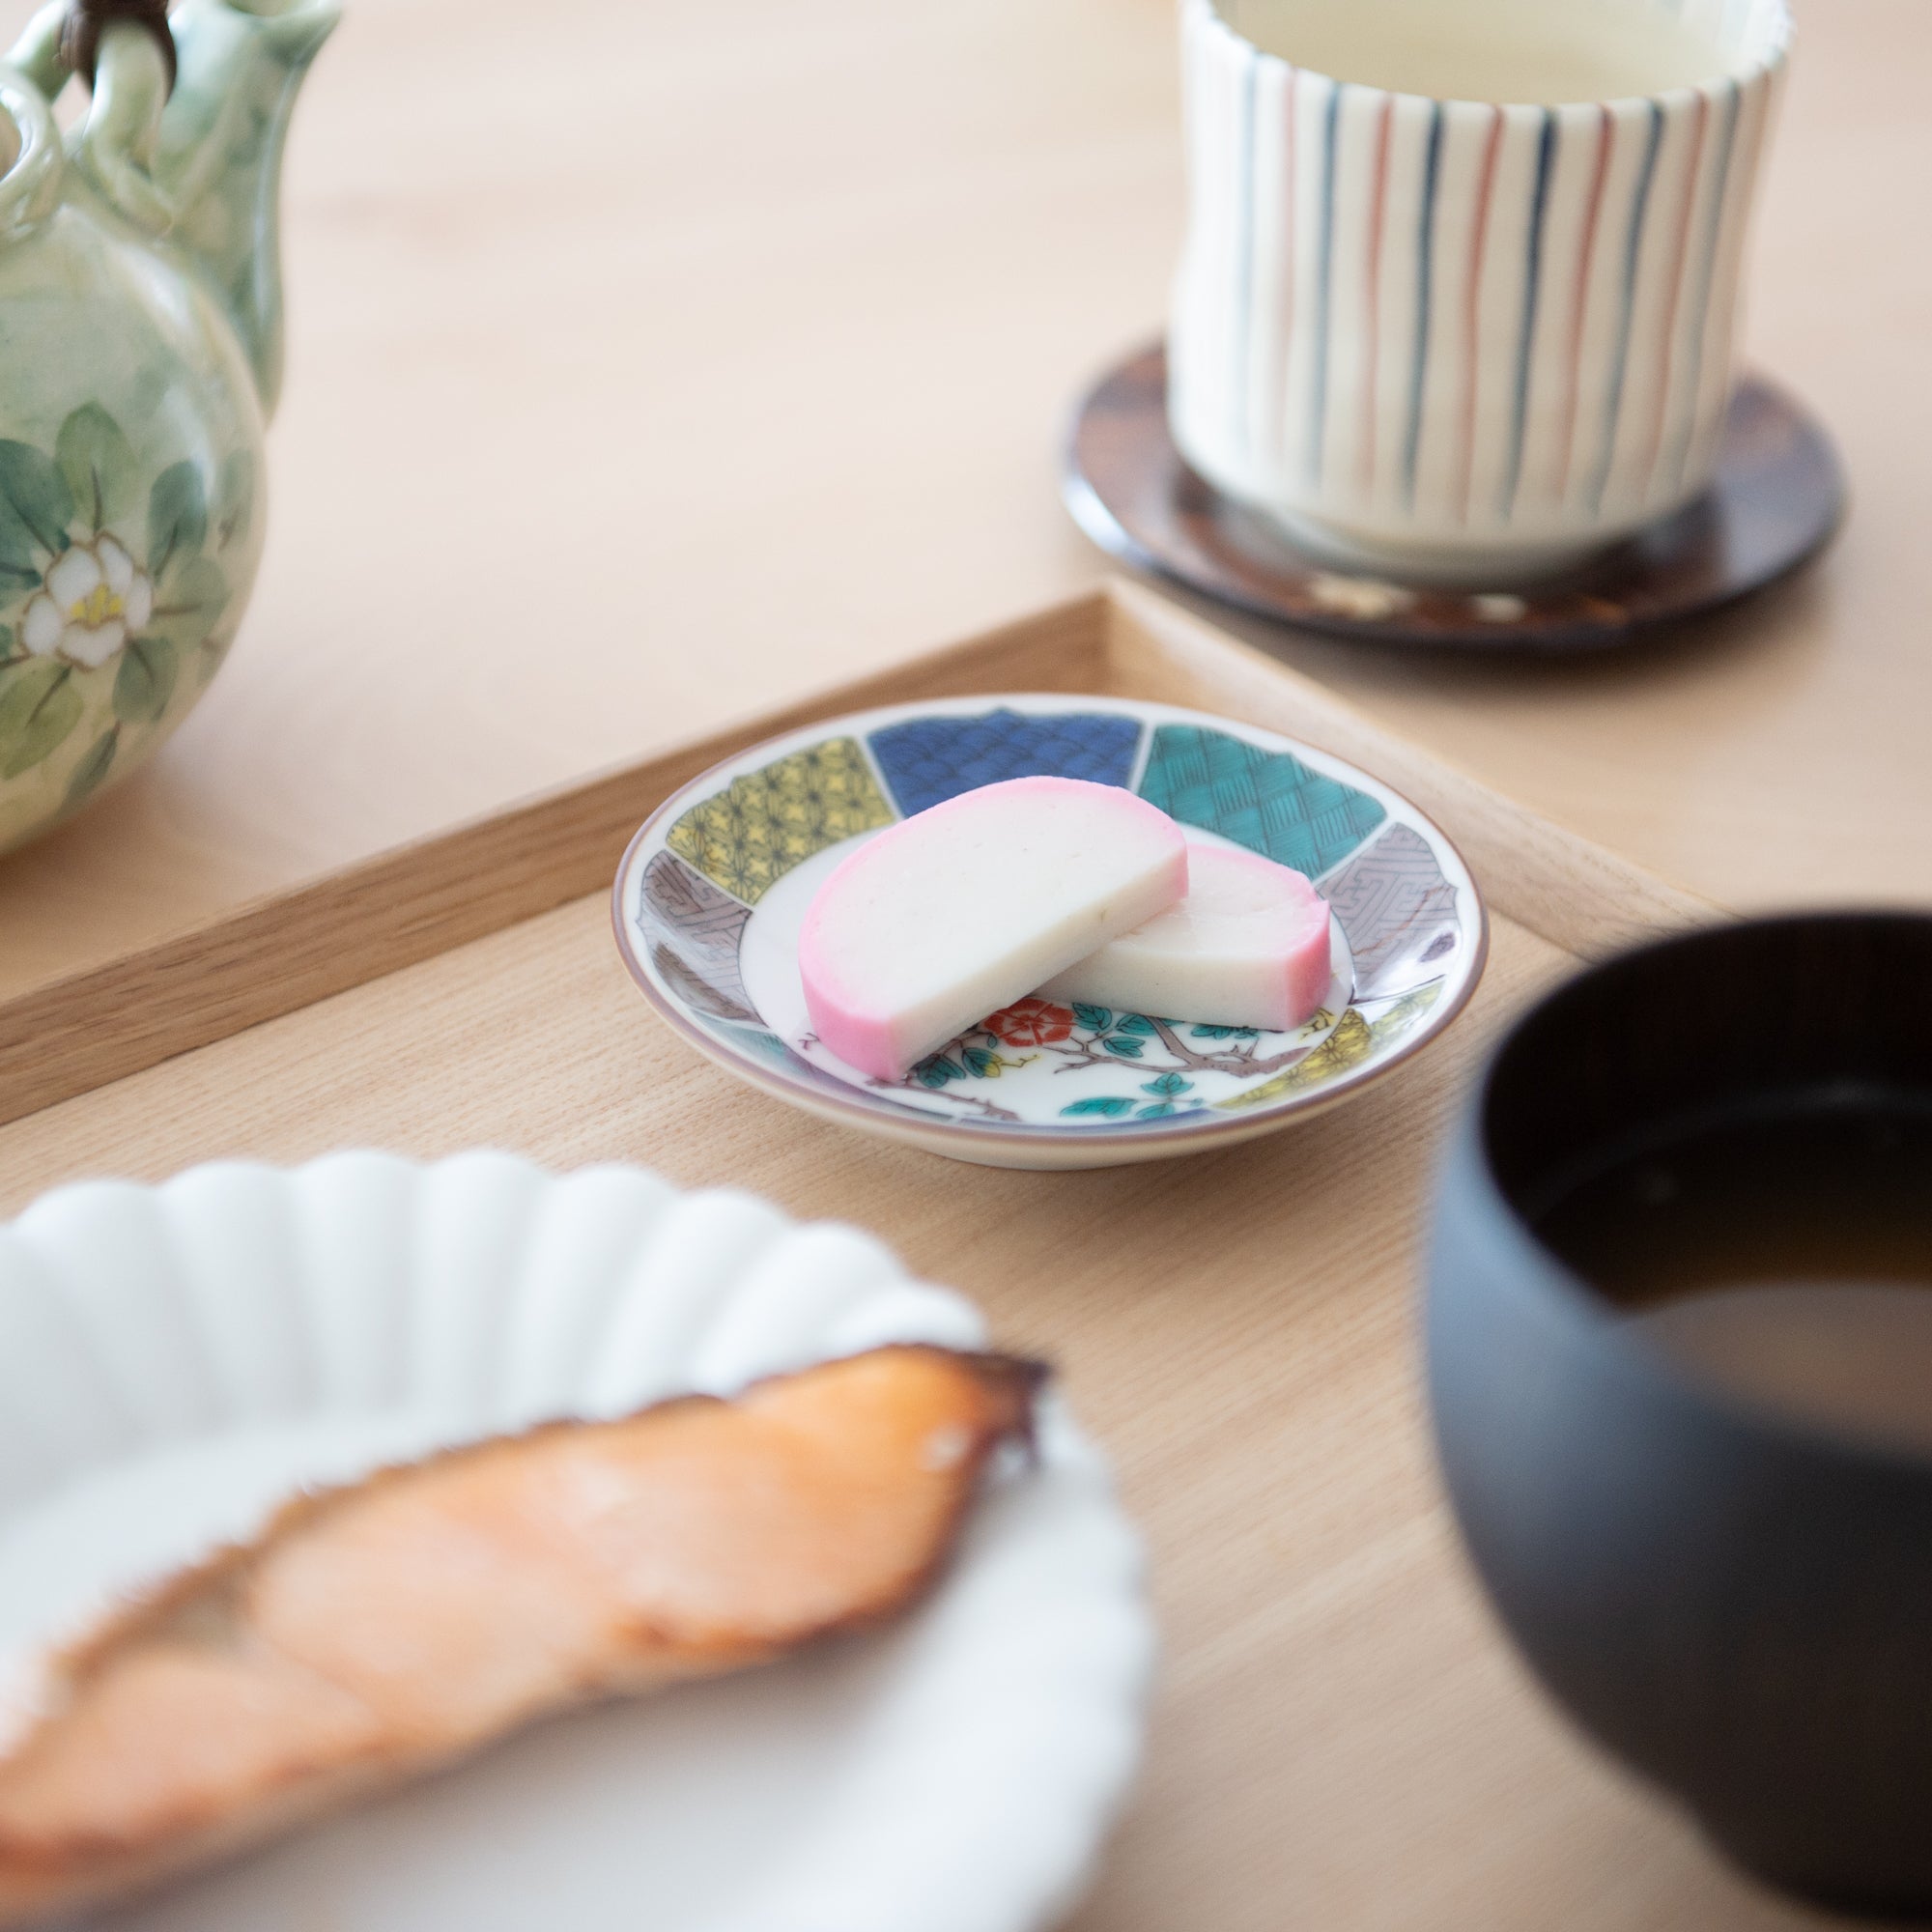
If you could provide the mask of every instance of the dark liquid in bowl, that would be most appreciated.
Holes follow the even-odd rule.
[[[1631,1311],[1631,1320],[1689,1367],[1741,1394],[1816,1422],[1932,1451],[1932,1095],[1860,1094],[1709,1120],[1615,1153],[1558,1187],[1533,1220],[1542,1238],[1578,1272]]]

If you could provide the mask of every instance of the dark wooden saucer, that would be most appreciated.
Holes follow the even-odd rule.
[[[1824,547],[1840,521],[1846,491],[1834,449],[1824,429],[1789,396],[1757,377],[1744,379],[1730,406],[1717,479],[1706,496],[1575,573],[1519,589],[1491,591],[1385,585],[1378,579],[1352,577],[1303,553],[1254,514],[1229,501],[1187,467],[1171,439],[1167,420],[1165,349],[1156,344],[1107,373],[1079,405],[1066,451],[1062,497],[1084,532],[1102,549],[1139,570],[1166,577],[1250,612],[1343,637],[1412,645],[1541,650],[1591,649],[1622,643],[1656,626],[1711,612],[1790,573]]]

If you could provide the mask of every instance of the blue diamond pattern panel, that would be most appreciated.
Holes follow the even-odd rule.
[[[1312,770],[1289,753],[1267,752],[1227,734],[1196,726],[1161,725],[1155,731],[1140,794],[1180,822],[1214,832],[1315,879],[1348,856],[1385,819],[1385,808],[1367,794]]]
[[[881,728],[869,737],[870,750],[902,813],[908,816],[966,791],[1013,778],[1040,775],[1065,777],[1124,786],[1130,781],[1141,727],[1134,718],[1084,713],[1027,715],[1004,707],[977,716],[940,716],[910,720]]]

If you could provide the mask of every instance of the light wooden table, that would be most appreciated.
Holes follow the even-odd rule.
[[[1095,366],[1158,327],[1179,213],[1171,0],[984,0],[955,9],[873,0],[694,8],[660,0],[360,0],[309,84],[289,164],[291,380],[273,441],[270,554],[240,645],[203,707],[151,770],[66,833],[0,864],[0,1002],[371,854],[1085,588],[1103,571],[1056,504],[1056,451],[1065,406]],[[1082,1404],[1133,1448],[1130,1488],[1162,1531],[1199,1504],[1189,1548],[1262,1563],[1304,1646],[1293,1684],[1259,1696],[1239,1590],[1184,1603],[1175,1663],[1185,1735],[1168,1734],[1149,1806],[1086,1923],[1098,1932],[1188,1924],[1207,1887],[1226,1926],[1608,1928],[1765,1928],[1800,1922],[1717,1875],[1687,1836],[1595,1767],[1528,1698],[1466,1596],[1442,1582],[1430,1619],[1401,1616],[1413,1577],[1453,1571],[1400,1355],[1405,1308],[1390,1296],[1319,1325],[1335,1351],[1306,1363],[1258,1356],[1251,1403],[1184,1445],[1206,1475],[1167,1493],[1153,1435],[1128,1425],[1150,1387],[1090,1384]],[[1834,554],[1800,584],[1667,647],[1570,668],[1448,666],[1277,637],[1277,652],[1498,787],[1669,876],[1732,903],[1932,893],[1931,643],[1932,391],[1919,363],[1932,314],[1932,258],[1898,225],[1932,153],[1919,97],[1932,46],[1927,0],[1810,0],[1755,258],[1752,353],[1836,429],[1854,484],[1853,520]],[[0,1131],[0,1206],[79,1171],[156,1171],[220,1151],[293,1157],[354,1136],[432,1151],[459,1131],[563,1160],[626,1151],[661,1104],[591,1082],[581,1115],[532,1117],[524,1103],[535,1039],[490,1036],[487,1000],[419,1037],[396,1017],[402,994],[513,987],[562,946],[594,1021],[617,996],[582,905]],[[1242,1481],[1278,1444],[1255,1416],[1295,1393],[1393,1433],[1375,1537],[1338,1572],[1321,1546],[1282,1548]],[[1179,1283],[1119,1300],[1096,1260],[1039,1338],[1079,1349],[1116,1322],[1147,1344],[1193,1318]],[[973,1241],[914,1256],[1025,1320],[996,1267],[1017,1248]],[[1151,1220],[1175,1181],[1073,1181],[1083,1211]],[[775,1185],[768,1114],[728,1113],[729,1178]],[[397,1071],[472,1057],[470,1105],[426,1111]],[[973,1200],[1038,1228],[1044,1183],[986,1178]],[[813,1190],[842,1186],[864,1168],[815,1127],[802,1146]],[[1353,1825],[1323,1842],[1293,1824],[1308,1801],[1341,1792]],[[1217,1200],[1267,1179],[1259,1152],[1216,1167]],[[1306,1750],[1259,1749],[1257,1728],[1288,1723]],[[643,1016],[611,1005],[611,1040],[632,1040]],[[1370,1711],[1323,1689],[1379,1681]],[[1267,1763],[1264,1786],[1215,1769]],[[1216,1756],[1215,1727],[1257,1747]]]
[[[1342,708],[1325,690],[1199,628],[1143,593],[988,640],[979,684],[1118,691],[1245,717],[1364,762],[1432,811],[1489,886],[1492,953],[1471,1009],[1437,1047],[1299,1131],[1185,1161],[1093,1173],[1022,1175],[949,1162],[798,1115],[735,1081],[674,1038],[638,998],[613,952],[606,895],[584,898],[0,1127],[0,1214],[76,1172],[158,1179],[188,1160],[239,1156],[292,1161],[336,1145],[376,1144],[432,1155],[475,1144],[511,1146],[556,1167],[613,1157],[639,1159],[691,1185],[731,1179],[804,1216],[850,1218],[885,1236],[917,1271],[972,1293],[1005,1344],[1053,1358],[1073,1403],[1115,1460],[1126,1505],[1146,1534],[1165,1656],[1145,1774],[1077,1932],[1797,1932],[1807,1921],[1720,1867],[1678,1819],[1622,1783],[1553,1719],[1497,1638],[1462,1560],[1433,1471],[1411,1332],[1419,1208],[1443,1127],[1479,1052],[1520,1003],[1586,956],[1710,911],[1547,825]],[[899,673],[932,690],[931,665]]]
[[[292,375],[273,439],[270,553],[239,647],[209,698],[153,769],[68,832],[0,865],[0,1000],[355,857],[1084,588],[1102,569],[1055,501],[1056,449],[1067,402],[1098,363],[1157,328],[1177,237],[1179,195],[1171,0],[979,0],[971,7],[907,7],[898,0],[753,0],[724,11],[653,0],[359,0],[318,66],[298,113],[287,179]],[[1932,893],[1932,761],[1922,751],[1932,694],[1932,391],[1920,362],[1932,306],[1932,253],[1905,242],[1898,200],[1932,159],[1919,78],[1932,57],[1932,10],[1921,0],[1811,0],[1757,244],[1752,353],[1811,401],[1841,437],[1856,500],[1838,550],[1803,583],[1669,647],[1590,666],[1445,666],[1288,638],[1283,654],[1505,789],[1689,885],[1736,901]]]

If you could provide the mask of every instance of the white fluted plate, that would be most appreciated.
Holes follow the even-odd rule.
[[[249,1529],[298,1485],[347,1480],[384,1463],[558,1415],[612,1415],[685,1390],[728,1393],[760,1377],[895,1339],[981,1346],[981,1319],[959,1295],[917,1283],[876,1240],[837,1224],[801,1225],[740,1192],[685,1193],[636,1168],[599,1167],[558,1177],[507,1154],[473,1152],[430,1165],[354,1151],[288,1171],[244,1163],[200,1167],[156,1187],[93,1181],[53,1192],[0,1231],[0,1670],[9,1670],[121,1591]],[[747,1674],[554,1720],[440,1776],[171,1889],[74,1923],[118,1932],[1012,1932],[1052,1924],[1081,1889],[1139,1754],[1152,1639],[1137,1539],[1115,1502],[1104,1463],[1052,1395],[1043,1404],[1039,1465],[998,1473],[937,1596],[899,1627]]]

